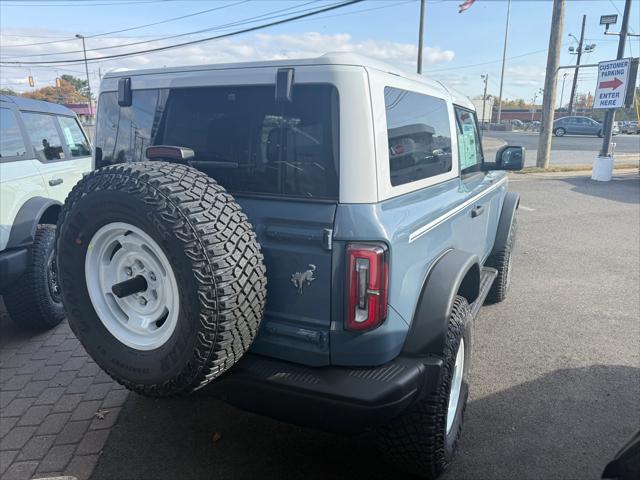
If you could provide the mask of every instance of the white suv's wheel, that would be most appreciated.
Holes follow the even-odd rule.
[[[54,251],[55,239],[55,225],[38,225],[30,253],[30,260],[27,269],[14,285],[3,296],[5,305],[11,319],[21,327],[35,329],[48,329],[57,325],[66,317],[59,289]]]
[[[63,207],[58,228],[58,265],[60,284],[71,327],[94,360],[115,379],[134,391],[151,396],[165,396],[183,393],[202,387],[234,365],[249,348],[257,332],[264,311],[266,292],[266,277],[261,252],[251,225],[233,198],[210,177],[190,167],[162,162],[143,162],[103,168],[91,173],[75,187]]]

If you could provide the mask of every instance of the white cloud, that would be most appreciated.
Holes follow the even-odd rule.
[[[98,64],[89,64],[92,75],[91,82],[97,86],[99,67],[103,72],[115,68],[148,68],[155,67],[295,58],[306,58],[318,56],[328,52],[356,52],[413,70],[417,55],[417,46],[413,44],[370,39],[356,41],[347,33],[323,34],[316,32],[308,32],[300,34],[284,34],[274,35],[262,33],[230,39],[224,39],[156,53],[105,61]],[[69,51],[80,50],[80,41],[73,41],[11,49],[11,45],[45,41],[53,39],[31,39],[15,37],[15,32],[5,28],[0,36],[3,60],[37,60],[82,58],[82,53],[62,54]],[[38,86],[51,85],[56,76],[69,73],[84,77],[83,65],[61,65],[57,74],[55,67],[44,69],[32,68]],[[451,62],[456,54],[451,50],[445,50],[438,47],[424,47],[423,60],[425,65]],[[9,85],[19,90],[24,90],[8,77],[29,76],[29,66],[17,67],[2,67],[0,74],[0,85]],[[87,49],[115,46],[142,40],[138,38],[117,38],[98,37],[87,39]],[[117,49],[88,52],[89,58],[160,46],[160,42]],[[64,37],[67,33],[40,30],[29,34],[34,35]],[[54,53],[58,55],[47,57],[23,57],[43,53]],[[68,33],[67,38],[72,38],[74,34]]]

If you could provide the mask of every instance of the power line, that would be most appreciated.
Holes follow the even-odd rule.
[[[186,15],[171,18],[156,22],[118,30],[85,36],[88,39],[102,36],[145,28],[184,19],[218,10],[224,9],[248,2],[249,0],[243,0],[232,4],[226,5],[191,13]],[[24,47],[61,43],[71,41],[78,41],[74,36],[63,40],[33,43],[29,44],[5,45],[5,48]],[[60,52],[63,53],[78,53],[82,50],[77,51],[67,52]],[[38,56],[36,55],[28,55],[31,56]]]
[[[128,0],[126,1],[103,3],[99,3],[79,2],[62,4],[56,3],[28,3],[24,2],[16,3],[11,3],[3,2],[2,5],[12,7],[85,7],[123,5],[146,4],[151,3],[175,1],[176,0]]]
[[[256,21],[282,17],[287,15],[282,14],[274,15],[275,14],[301,7],[318,1],[314,0],[305,3],[255,16],[216,26],[194,31],[157,38],[156,39],[140,41],[119,45],[95,48],[87,50],[91,52],[116,49],[143,44],[190,36],[210,31],[223,30],[227,28],[250,23],[255,23]],[[51,53],[22,55],[14,55],[4,56],[1,58],[23,58],[34,57],[55,56],[83,52],[83,50],[76,50],[72,51],[58,52]],[[313,8],[307,8],[292,13],[301,13],[313,10]]]
[[[314,11],[297,15],[284,19],[231,32],[219,35],[161,47],[133,52],[98,57],[88,58],[86,62],[98,62],[116,58],[120,58],[168,50],[201,43],[209,41],[233,36],[287,23],[304,18],[345,7],[363,1],[361,0],[349,0],[342,3],[318,9]],[[0,61],[1,65],[22,65],[53,64],[61,64],[80,63],[84,61],[83,59],[76,59],[72,60],[32,61],[23,62],[19,61]]]

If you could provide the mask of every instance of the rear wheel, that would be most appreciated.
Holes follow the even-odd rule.
[[[554,130],[554,134],[559,137],[561,137],[565,135],[566,131],[565,129],[560,127]]]
[[[468,376],[470,366],[472,329],[470,309],[467,299],[456,295],[449,321],[445,349],[442,355],[444,362],[436,392],[423,399],[386,425],[378,429],[379,440],[382,452],[388,460],[402,470],[422,478],[434,479],[444,472],[454,458],[460,438],[469,389]]]
[[[70,194],[61,214],[58,236],[58,260],[61,288],[71,327],[94,360],[116,380],[138,393],[151,396],[166,396],[190,392],[203,386],[223,373],[239,360],[253,341],[264,312],[266,281],[262,255],[251,225],[232,196],[205,174],[186,166],[156,162],[116,165],[95,171],[81,181]]]
[[[54,252],[55,238],[55,225],[38,225],[31,249],[31,257],[26,271],[12,288],[3,296],[5,305],[12,320],[21,327],[36,329],[48,329],[57,325],[65,318],[65,313],[58,283],[58,277]]]

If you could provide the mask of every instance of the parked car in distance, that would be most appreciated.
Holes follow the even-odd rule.
[[[640,129],[637,121],[623,121],[620,129],[620,133],[631,134],[636,134],[640,133]]]
[[[484,302],[502,302],[510,285],[518,194],[508,191],[507,171],[523,168],[524,148],[503,146],[493,159],[484,159],[474,104],[464,95],[427,78],[360,56],[347,53],[304,59],[107,73],[101,84],[95,145],[95,171],[82,179],[63,206],[57,242],[61,289],[71,327],[89,354],[112,377],[139,394],[157,398],[185,394],[218,380],[224,400],[244,409],[297,424],[329,430],[376,432],[383,455],[400,468],[423,477],[435,478],[451,463],[460,437],[467,398],[474,319]]]
[[[18,97],[0,95],[0,291],[11,319],[22,327],[45,328],[54,326],[65,317],[58,285],[54,254],[55,227],[61,207],[71,189],[91,168],[91,146],[74,113],[65,107],[55,104]]]
[[[560,137],[567,134],[574,135],[585,135],[602,137],[603,133],[603,127],[601,123],[588,117],[582,116],[566,116],[558,119],[554,121],[553,130],[554,135]],[[613,131],[614,136],[620,131],[614,122]]]

